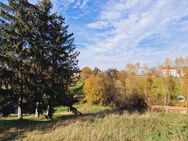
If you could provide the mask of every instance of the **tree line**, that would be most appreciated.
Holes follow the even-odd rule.
[[[41,0],[36,4],[32,4],[27,0],[8,0],[7,4],[0,2],[0,112],[5,116],[17,108],[18,119],[23,119],[23,112],[27,113],[31,113],[35,112],[37,117],[47,109],[47,118],[52,118],[53,111],[53,107],[59,105],[70,106],[71,108],[75,100],[69,90],[69,85],[73,82],[72,76],[80,71],[77,66],[78,62],[77,57],[80,53],[74,49],[76,49],[74,42],[73,34],[68,32],[68,25],[65,24],[65,20],[63,16],[51,12],[52,4],[49,0]]]
[[[165,59],[164,63],[155,68],[149,68],[146,64],[142,65],[138,63],[132,64],[127,64],[124,70],[111,69],[105,70],[107,71],[102,71],[97,67],[92,70],[92,69],[88,67],[84,67],[81,71],[80,75],[82,80],[84,80],[84,84],[82,89],[85,96],[85,100],[89,103],[92,104],[109,105],[116,108],[132,110],[147,110],[150,106],[155,105],[160,105],[183,106],[187,106],[188,92],[188,58],[177,57],[174,61],[168,61],[171,59]],[[169,66],[170,65],[175,68],[179,69],[183,69],[184,73],[184,77],[176,77],[170,76],[164,77],[161,73],[161,67]],[[186,102],[181,103],[177,101],[177,96],[182,95],[186,98]]]

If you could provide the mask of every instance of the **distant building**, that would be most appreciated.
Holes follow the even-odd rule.
[[[165,66],[167,67],[162,67],[161,70],[161,75],[164,77],[172,76],[173,77],[183,77],[184,75],[182,68],[181,70],[177,70],[176,68],[169,66]]]

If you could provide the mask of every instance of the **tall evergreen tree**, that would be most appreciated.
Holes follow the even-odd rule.
[[[11,78],[8,83],[13,92],[13,95],[16,95],[17,100],[16,104],[18,105],[18,119],[22,119],[22,106],[23,102],[27,95],[28,91],[27,87],[28,81],[27,73],[29,69],[27,51],[30,46],[29,45],[27,41],[29,30],[29,15],[28,11],[31,7],[27,0],[9,0],[7,5],[2,3],[0,3],[0,26],[1,30],[0,34],[1,40],[1,46],[0,59],[2,64],[1,68],[8,70],[13,74]]]
[[[48,0],[43,0],[35,5],[30,4],[27,0],[9,0],[9,4],[0,3],[1,12],[0,19],[0,26],[1,30],[0,35],[1,39],[0,58],[0,62],[2,62],[2,68],[11,71],[13,75],[8,83],[17,99],[18,111],[18,118],[22,119],[22,103],[25,101],[29,101],[36,104],[36,113],[38,113],[39,104],[48,108],[48,118],[52,117],[53,106],[60,104],[68,106],[72,105],[74,101],[73,97],[69,93],[68,88],[74,74],[78,72],[77,62],[78,63],[77,57],[79,54],[75,49],[73,34],[69,34],[67,30],[68,26],[65,23],[65,19],[55,13],[51,13],[52,3]]]
[[[42,0],[39,4],[38,9],[39,7],[38,21],[37,25],[38,25],[39,38],[39,42],[38,46],[41,50],[43,60],[42,64],[44,67],[43,72],[45,76],[45,83],[44,83],[46,86],[44,91],[44,95],[48,104],[49,110],[49,115],[47,116],[51,117],[51,113],[50,112],[53,105],[60,104],[71,106],[73,101],[73,100],[68,90],[69,85],[72,81],[72,76],[76,73],[78,72],[77,62],[78,64],[77,56],[80,54],[76,51],[75,50],[75,46],[73,42],[74,41],[72,32],[70,35],[67,31],[68,27],[65,23],[65,19],[61,16],[60,16],[55,13],[51,13],[52,3],[48,0]]]

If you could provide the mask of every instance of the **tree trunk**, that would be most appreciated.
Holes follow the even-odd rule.
[[[22,120],[23,119],[22,108],[20,104],[19,103],[18,108],[17,115],[19,120]]]
[[[35,111],[35,117],[38,118],[39,116],[39,103],[37,101]]]
[[[21,95],[18,101],[18,107],[17,114],[18,120],[22,120],[23,119],[22,108],[22,98]]]
[[[36,106],[35,113],[35,117],[38,118],[39,116],[38,106],[37,108]]]
[[[50,119],[52,119],[52,109],[51,105],[48,105],[47,110],[47,117]]]

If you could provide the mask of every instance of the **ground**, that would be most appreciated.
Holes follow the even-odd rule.
[[[53,122],[42,118],[37,119],[32,115],[26,115],[24,121],[17,121],[15,115],[7,118],[0,118],[0,140],[4,141],[7,140],[42,141],[40,140],[51,141],[57,141],[61,140],[72,141],[102,141],[106,140],[119,141],[123,141],[127,140],[134,141],[146,141],[144,140],[151,141],[174,141],[184,141],[188,140],[188,114],[168,113],[155,113],[135,114],[125,113],[120,115],[119,113],[111,111],[110,107],[97,106],[93,106],[85,104],[77,105],[75,106],[84,113],[83,116],[79,117],[68,113],[66,108],[62,107],[57,107]]]

